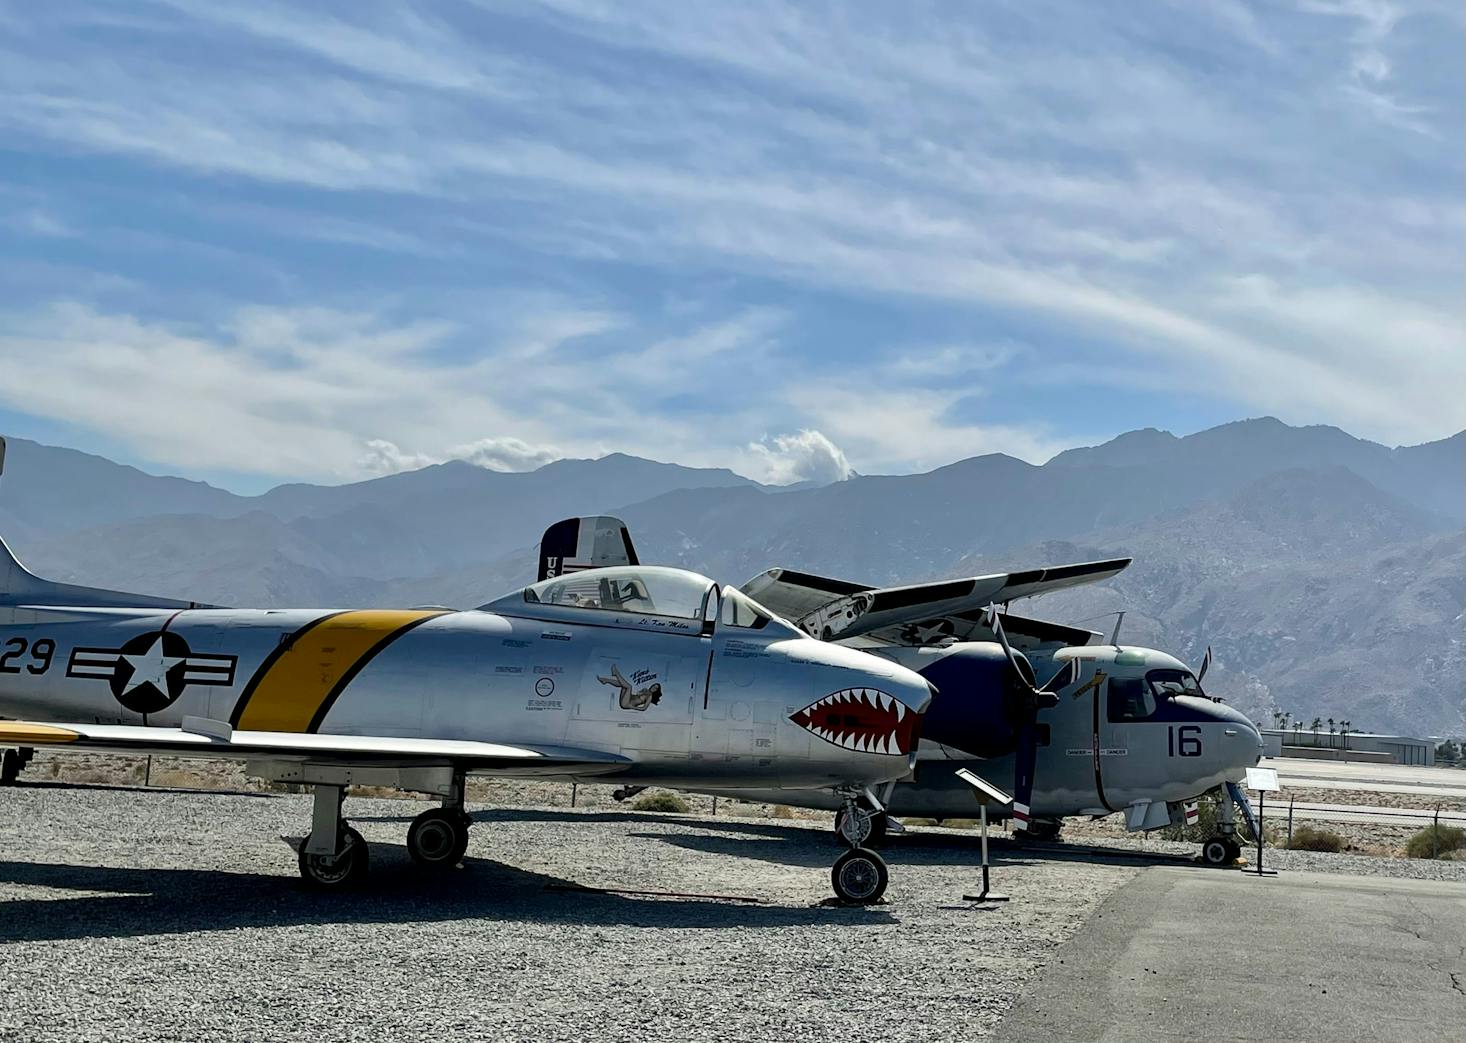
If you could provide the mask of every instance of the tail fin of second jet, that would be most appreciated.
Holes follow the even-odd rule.
[[[544,533],[540,544],[537,581],[577,571],[605,567],[635,565],[639,563],[628,529],[620,519],[607,516],[566,518],[551,525]]]

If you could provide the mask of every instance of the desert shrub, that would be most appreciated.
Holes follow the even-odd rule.
[[[689,808],[685,800],[673,792],[659,791],[642,796],[633,803],[633,810],[647,812],[687,813]]]
[[[1466,848],[1466,830],[1456,827],[1440,825],[1434,825],[1425,828],[1413,836],[1407,844],[1407,857],[1428,859],[1441,857],[1446,854]]]
[[[1337,853],[1344,849],[1346,843],[1340,835],[1331,831],[1304,825],[1295,829],[1291,841],[1288,845],[1289,849],[1299,850]]]

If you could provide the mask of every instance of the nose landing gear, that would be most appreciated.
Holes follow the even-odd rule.
[[[836,860],[831,872],[832,887],[839,901],[854,905],[870,905],[880,901],[888,884],[890,871],[878,853],[862,845],[875,836],[875,821],[880,821],[880,833],[884,836],[885,812],[877,806],[877,811],[861,805],[859,793],[845,793],[843,806],[837,814],[837,836],[851,848]],[[869,795],[864,795],[867,802],[874,801]]]
[[[1238,838],[1236,828],[1236,795],[1229,790],[1218,805],[1217,824],[1217,833],[1203,842],[1201,849],[1201,859],[1205,865],[1222,866],[1234,865],[1241,856],[1241,842]]]

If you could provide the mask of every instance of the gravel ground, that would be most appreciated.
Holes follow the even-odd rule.
[[[401,846],[408,819],[425,805],[410,800],[350,799],[346,813],[372,844],[372,876],[361,893],[320,895],[305,891],[296,879],[293,854],[277,837],[304,832],[310,799],[297,795],[194,793],[47,785],[0,790],[0,1037],[6,1041],[486,1039],[574,1040],[727,1039],[937,1040],[988,1036],[1019,990],[1110,893],[1142,871],[1124,857],[1080,862],[1056,853],[1003,850],[994,883],[1017,900],[975,910],[957,900],[978,885],[974,836],[935,831],[901,839],[889,852],[893,878],[887,904],[869,909],[821,908],[835,851],[824,823],[664,816],[559,807],[479,810],[466,866],[435,878],[415,871]],[[589,895],[546,890],[558,883],[752,895],[762,904]]]

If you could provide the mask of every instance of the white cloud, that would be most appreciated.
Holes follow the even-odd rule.
[[[515,22],[546,22],[558,43],[536,53],[530,33],[495,35],[497,12],[363,4],[337,15],[276,4],[236,9],[179,0],[112,37],[113,9],[39,9],[0,50],[0,127],[19,149],[148,163],[148,180],[176,177],[193,192],[149,192],[150,207],[177,196],[194,226],[213,223],[412,256],[408,274],[363,285],[370,308],[317,281],[316,260],[215,239],[187,245],[186,256],[242,267],[291,301],[335,302],[335,308],[250,308],[224,279],[176,313],[215,321],[177,322],[157,299],[181,280],[147,271],[151,308],[77,306],[11,326],[0,349],[23,353],[62,388],[80,371],[125,386],[133,408],[117,405],[118,390],[27,391],[24,408],[78,423],[106,424],[154,458],[299,476],[352,473],[449,457],[493,432],[530,448],[485,450],[491,464],[527,466],[541,449],[587,455],[602,446],[699,462],[766,464],[741,446],[758,431],[818,430],[833,438],[861,471],[929,465],[996,448],[1030,460],[1062,447],[1047,426],[954,421],[958,399],[1053,367],[1062,374],[1153,371],[1154,380],[1301,421],[1329,420],[1380,440],[1417,441],[1462,426],[1458,317],[1466,210],[1459,200],[1459,102],[1411,61],[1410,41],[1460,21],[1445,5],[1427,18],[1386,0],[1305,0],[1298,10],[1229,3],[1054,12],[1024,3],[972,20],[888,9],[758,3],[702,8],[548,0],[514,9]],[[554,286],[639,283],[694,298],[708,274],[734,287],[702,321],[671,328],[631,304],[541,308],[516,329],[468,304],[441,321],[383,314],[437,314],[432,280],[493,280],[521,270]],[[842,354],[791,358],[808,314],[849,308],[856,339],[867,302],[926,312],[889,352],[863,341],[866,386],[848,379]],[[667,401],[712,390],[728,392],[715,421],[675,414]],[[160,259],[173,242],[159,224],[122,241]],[[257,182],[292,187],[251,208],[243,202]],[[59,208],[86,238],[84,214]]]
[[[404,451],[393,442],[383,439],[370,439],[365,444],[365,450],[358,459],[359,469],[368,475],[382,475],[417,469],[454,460],[466,462],[485,469],[502,472],[516,472],[531,471],[565,456],[564,452],[552,446],[533,444],[511,436],[482,438],[470,443],[453,447],[439,455]]]
[[[754,464],[751,474],[767,484],[785,485],[808,481],[824,485],[849,479],[853,471],[843,451],[818,430],[804,429],[795,433],[768,437],[748,445],[747,450]]]
[[[563,452],[553,446],[533,445],[515,437],[489,437],[449,450],[448,458],[461,460],[490,470],[516,472],[533,470],[565,456]]]
[[[960,390],[886,387],[849,382],[812,388],[795,388],[788,391],[788,399],[859,462],[861,473],[896,473],[934,468],[963,458],[991,453],[1004,453],[1032,463],[1041,463],[1071,444],[1024,425],[974,423],[950,420],[948,414],[964,393]]]
[[[443,461],[428,455],[403,452],[394,442],[382,439],[370,439],[365,444],[364,451],[358,459],[357,465],[364,474],[372,476],[386,475],[411,470],[419,469]]]

